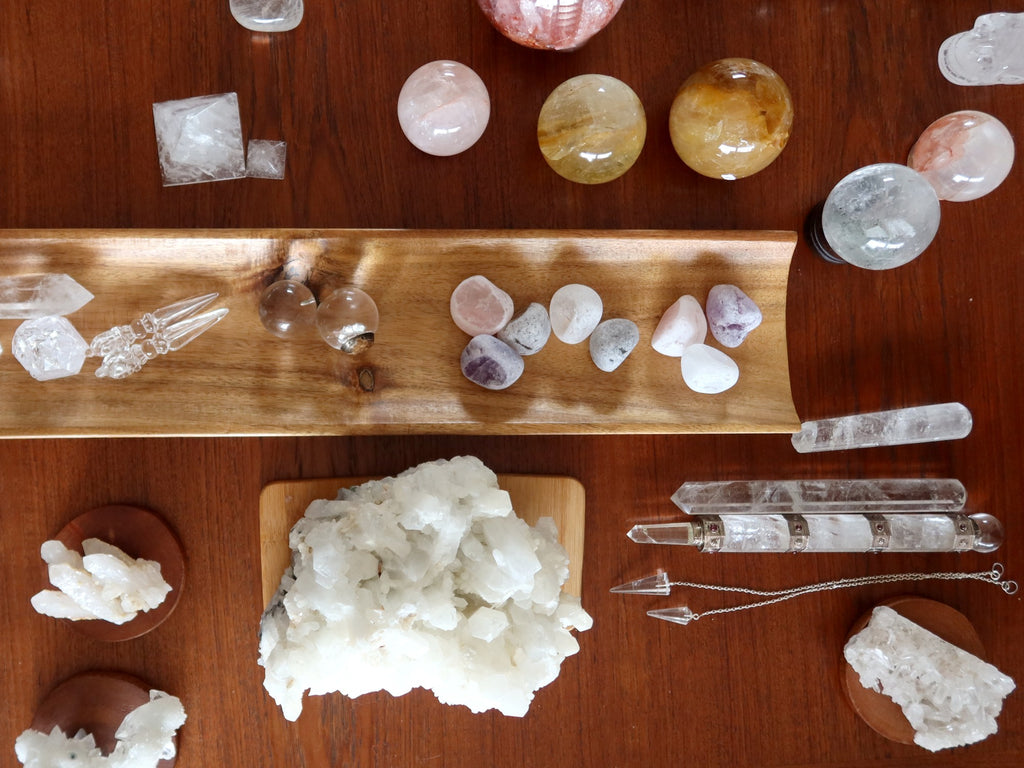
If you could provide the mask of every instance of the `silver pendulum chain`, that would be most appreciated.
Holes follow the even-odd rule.
[[[779,590],[762,590],[751,588],[716,585],[682,581],[671,582],[663,581],[660,586],[667,589],[675,586],[722,592],[739,593],[762,597],[766,599],[730,607],[708,609],[700,613],[693,612],[686,606],[648,611],[648,615],[684,625],[706,616],[742,611],[770,605],[812,593],[846,589],[877,584],[939,580],[975,580],[998,585],[1008,596],[1018,592],[1018,582],[1004,578],[1004,566],[996,562],[989,571],[977,572],[902,573],[846,578]]]

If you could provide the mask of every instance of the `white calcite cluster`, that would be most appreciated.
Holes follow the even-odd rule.
[[[82,546],[84,555],[69,549],[57,540],[45,541],[41,548],[41,556],[48,565],[49,580],[56,590],[44,590],[31,597],[32,607],[39,613],[53,617],[74,620],[102,620],[119,625],[132,620],[140,612],[145,612],[158,607],[172,589],[162,577],[160,564],[150,560],[132,558],[117,547],[95,538],[83,540]]]
[[[1015,682],[992,665],[949,643],[885,606],[875,607],[867,626],[849,640],[844,650],[844,657],[858,674],[862,685],[885,694],[900,706],[915,732],[915,744],[933,751],[974,743],[998,731],[996,719],[1002,707],[1003,700],[1015,687]]]
[[[187,718],[179,698],[157,690],[151,690],[150,700],[126,714],[115,734],[116,746],[109,755],[104,755],[96,745],[93,735],[83,730],[69,737],[56,726],[48,733],[29,729],[21,733],[15,743],[16,756],[25,768],[54,768],[68,766],[79,768],[155,768],[161,760],[173,758],[176,754],[174,737]]]
[[[419,465],[394,477],[342,490],[337,500],[315,500],[289,533],[293,561],[261,621],[260,663],[265,669],[265,688],[281,707],[287,720],[298,719],[305,691],[315,696],[337,691],[351,697],[382,690],[399,697],[417,686],[431,690],[442,703],[464,705],[474,712],[495,709],[508,716],[524,716],[536,691],[556,679],[563,659],[579,650],[571,629],[587,630],[593,622],[576,598],[560,591],[569,574],[568,559],[550,517],[531,527],[515,515],[507,493],[499,488],[495,474],[473,456]]]

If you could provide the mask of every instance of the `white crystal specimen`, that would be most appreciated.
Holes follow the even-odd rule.
[[[569,284],[558,289],[553,295],[549,304],[549,313],[552,331],[558,339],[568,344],[580,343],[590,335],[600,322],[603,311],[603,302],[599,294],[588,286],[580,284]]]
[[[99,539],[91,538],[82,542],[84,556],[55,540],[45,541],[41,548],[41,556],[48,565],[49,580],[56,590],[43,590],[32,597],[31,602],[34,609],[43,615],[74,620],[99,619],[120,625],[134,619],[137,614],[158,607],[172,589],[162,577],[160,564],[150,560],[132,558],[118,548]]]
[[[103,755],[92,734],[80,729],[74,736],[66,736],[57,725],[47,734],[29,728],[20,734],[15,743],[16,756],[25,768],[156,768],[161,760],[176,757],[174,738],[177,731],[186,720],[184,708],[178,698],[157,690],[150,690],[150,701],[127,713],[115,733],[116,745],[111,755]]]
[[[476,713],[495,708],[507,716],[524,716],[536,690],[556,679],[562,660],[579,649],[570,629],[587,630],[593,622],[575,597],[560,592],[569,572],[568,559],[549,517],[532,528],[514,514],[507,492],[499,489],[495,474],[474,457],[424,463],[393,477],[340,491],[338,500],[315,500],[291,531],[292,563],[261,621],[260,663],[265,669],[265,687],[291,721],[299,716],[305,691],[317,696],[335,691],[351,697],[382,689],[397,697],[416,687],[430,688],[441,703],[465,705]]]
[[[237,94],[232,92],[154,103],[153,112],[158,152],[164,186],[170,186],[240,178],[245,176],[245,156]]]
[[[230,0],[229,7],[234,18],[244,28],[257,32],[282,32],[291,30],[298,26],[304,15],[304,0]]]
[[[1015,688],[1015,682],[992,665],[949,643],[885,606],[878,606],[873,611],[868,625],[849,640],[844,649],[844,657],[857,673],[863,686],[884,693],[900,706],[915,732],[915,743],[931,752],[977,742],[998,731],[996,719],[1002,708],[1003,699]]]
[[[737,383],[739,376],[739,369],[734,360],[719,350],[704,344],[693,344],[685,349],[680,357],[681,372],[684,381],[689,388],[696,392],[706,394],[716,394],[727,390]]]
[[[79,309],[95,297],[68,274],[39,274],[29,275],[0,277],[0,319],[27,319],[48,316],[61,316],[71,314]]]
[[[83,366],[89,345],[66,317],[46,316],[25,321],[16,330],[12,340],[12,352],[17,360],[36,380],[46,381],[78,374]]]
[[[978,16],[972,29],[954,34],[941,44],[938,56],[939,69],[947,80],[960,86],[977,86],[1024,83],[1024,13],[1012,13],[998,12]]]
[[[653,349],[661,354],[672,357],[680,357],[685,349],[694,344],[702,344],[706,340],[708,325],[704,312],[698,300],[691,295],[684,295],[669,307],[662,316],[652,336],[651,343]]]
[[[252,139],[247,144],[246,173],[248,177],[280,180],[285,178],[287,143],[283,141]]]

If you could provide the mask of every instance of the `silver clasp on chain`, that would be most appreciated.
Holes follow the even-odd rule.
[[[1003,576],[1005,572],[1004,566],[1000,563],[994,563],[991,570],[988,575],[991,581],[995,584],[999,585],[1002,590],[1008,595],[1012,595],[1018,592],[1019,586],[1015,580],[1003,580]]]

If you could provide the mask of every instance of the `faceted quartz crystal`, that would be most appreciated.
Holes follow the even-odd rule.
[[[164,187],[245,177],[245,158],[237,93],[224,93],[152,104],[158,151]]]
[[[1009,131],[1001,121],[983,112],[964,110],[949,114],[935,121],[925,129],[911,150],[907,165],[922,174],[933,186],[940,200],[960,202],[974,200],[987,194],[1000,185],[1010,172],[1014,158],[1014,141]]]
[[[345,286],[330,292],[317,308],[316,324],[322,338],[331,346],[350,354],[356,354],[364,351],[374,343],[375,335],[379,325],[379,313],[376,303],[365,291],[353,286]]]
[[[397,109],[399,122],[405,136],[415,147],[428,154],[438,156],[451,156],[465,151],[480,139],[489,121],[490,101],[487,87],[479,76],[466,65],[451,60],[437,60],[421,66],[410,75],[400,91]]]
[[[580,284],[569,284],[558,289],[552,296],[549,306],[549,313],[552,331],[558,339],[568,344],[580,343],[591,334],[600,322],[603,311],[603,303],[599,294],[588,286]]]
[[[691,295],[684,295],[668,308],[662,316],[652,336],[651,343],[653,349],[661,354],[671,357],[680,357],[685,349],[694,344],[702,344],[706,339],[708,324],[703,310],[698,300]]]
[[[622,364],[639,342],[640,334],[638,327],[633,321],[621,318],[616,318],[602,321],[589,337],[589,350],[594,364],[601,370],[607,372],[614,371]]]
[[[586,184],[604,183],[620,177],[635,163],[644,145],[646,134],[646,118],[642,104],[633,90],[619,79],[599,74],[585,74],[566,81],[553,90],[542,106],[538,120],[538,143],[548,165],[561,176],[571,181]]]
[[[247,29],[257,32],[279,32],[288,31],[298,26],[303,17],[304,9],[303,0],[230,0],[230,10],[237,22]]]
[[[965,86],[977,86],[1024,83],[1024,13],[1009,13],[999,12],[978,16],[971,30],[960,32],[946,39],[940,47],[938,58],[939,69],[947,80],[955,84]]]
[[[705,394],[716,394],[728,390],[737,383],[739,376],[739,369],[735,361],[723,352],[704,344],[693,344],[685,349],[680,357],[681,371],[684,382],[693,391]]]
[[[248,177],[280,180],[285,177],[287,144],[283,141],[263,140],[253,139],[248,142],[246,158],[246,173]]]
[[[263,293],[260,300],[258,311],[261,322],[268,331],[279,338],[290,338],[307,333],[315,326],[317,314],[316,300],[308,286],[298,281],[285,279],[275,281]]]
[[[28,319],[50,315],[59,316],[70,314],[76,311],[94,298],[92,294],[71,277],[66,274],[38,274],[34,275],[10,276],[0,277],[0,318],[7,319],[23,318]]]
[[[551,325],[547,308],[540,304],[533,301],[523,312],[513,318],[496,336],[509,345],[521,355],[527,356],[538,353],[547,342],[551,333]]]
[[[731,348],[738,347],[752,330],[759,326],[762,321],[762,313],[754,301],[737,286],[725,284],[719,284],[710,289],[706,304],[707,321],[713,336],[723,346]]]
[[[932,185],[918,172],[899,164],[881,163],[858,169],[841,180],[828,195],[821,213],[821,227],[824,238],[841,260],[859,267],[876,270],[895,268],[914,260],[930,245],[938,230],[940,219],[940,204]]]
[[[700,68],[683,83],[671,107],[669,125],[673,146],[684,163],[696,172],[709,177],[731,180],[749,176],[763,169],[776,159],[788,142],[794,115],[790,92],[781,77],[766,65],[750,59],[730,58],[713,62]]]
[[[84,363],[89,345],[66,317],[46,316],[25,321],[16,329],[12,342],[12,353],[18,361],[36,380],[45,381],[75,375],[80,371]]]
[[[519,379],[525,368],[525,364],[521,356],[509,345],[493,336],[487,335],[476,335],[462,351],[460,363],[462,372],[466,378],[484,388],[494,390],[506,389]]]
[[[792,443],[797,452],[803,453],[930,442],[963,438],[970,432],[973,424],[971,413],[963,404],[953,402],[883,411],[805,422],[801,426],[801,431],[792,435]]]
[[[450,298],[450,312],[453,320],[460,329],[471,336],[496,334],[511,320],[514,310],[513,300],[509,294],[481,275],[474,275],[462,281],[453,291]]]
[[[491,22],[503,35],[519,44],[532,48],[554,50],[572,50],[581,46],[608,24],[621,7],[623,0],[478,0],[480,7]]]

